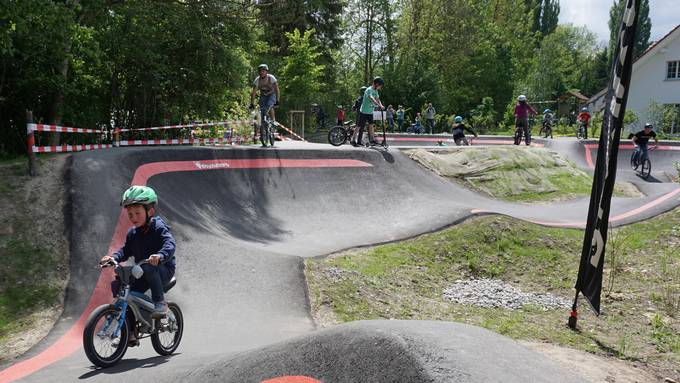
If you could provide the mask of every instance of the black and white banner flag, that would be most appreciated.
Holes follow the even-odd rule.
[[[628,95],[633,61],[634,36],[636,31],[640,0],[627,0],[615,53],[611,79],[607,93],[604,116],[595,169],[587,222],[577,282],[575,288],[585,296],[596,314],[600,315],[600,297],[602,284],[604,260],[611,201],[616,177],[618,150]]]

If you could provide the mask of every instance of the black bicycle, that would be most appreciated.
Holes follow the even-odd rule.
[[[275,139],[276,123],[269,115],[269,113],[274,106],[268,108],[266,113],[264,114],[262,122],[260,126],[260,140],[263,147],[267,147],[267,142],[274,148]]]
[[[328,135],[328,140],[331,145],[336,146],[341,146],[353,137],[356,128],[356,124],[351,121],[345,121],[343,125],[338,125],[330,129]]]
[[[580,139],[587,139],[587,128],[585,122],[581,121],[579,121],[577,127],[577,138]]]
[[[542,133],[544,134],[544,138],[549,138],[547,137],[553,138],[552,121],[549,119],[547,119],[543,121],[541,130],[540,130],[539,134]]]
[[[521,142],[523,137],[524,137],[526,145],[530,145],[531,141],[531,130],[528,126],[526,129],[527,134],[525,138],[524,135],[524,128],[521,124],[517,124],[516,127],[514,134],[514,144],[519,146]]]
[[[630,163],[631,161],[631,168],[640,176],[645,179],[649,177],[651,173],[651,162],[647,154],[643,157],[645,158],[641,158],[642,155],[642,151],[639,146],[636,146],[631,156]],[[657,147],[653,147],[647,150],[653,150]]]

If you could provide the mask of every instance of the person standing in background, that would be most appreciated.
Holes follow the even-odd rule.
[[[429,127],[429,134],[433,134],[434,127],[435,123],[435,117],[436,111],[431,102],[427,104],[427,107],[425,111],[426,122],[428,127]]]
[[[386,111],[386,115],[387,121],[389,127],[389,131],[392,132],[394,131],[394,117],[395,111],[392,105],[389,105]]]
[[[396,113],[397,115],[397,123],[399,132],[403,131],[403,125],[404,121],[405,113],[404,107],[401,105],[400,104]]]

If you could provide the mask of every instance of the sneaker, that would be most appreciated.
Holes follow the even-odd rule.
[[[376,146],[381,145],[376,141],[371,141],[369,142],[370,146]]]
[[[152,312],[152,316],[157,317],[162,317],[166,315],[168,311],[168,306],[166,302],[157,302],[159,303],[154,303],[154,311]]]

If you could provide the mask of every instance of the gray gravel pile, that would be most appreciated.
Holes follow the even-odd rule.
[[[471,280],[459,280],[444,291],[444,297],[456,303],[468,305],[473,305],[488,308],[497,308],[518,309],[525,305],[530,304],[538,306],[545,309],[570,308],[570,302],[566,299],[549,294],[526,293],[502,281],[494,279],[473,279]]]

